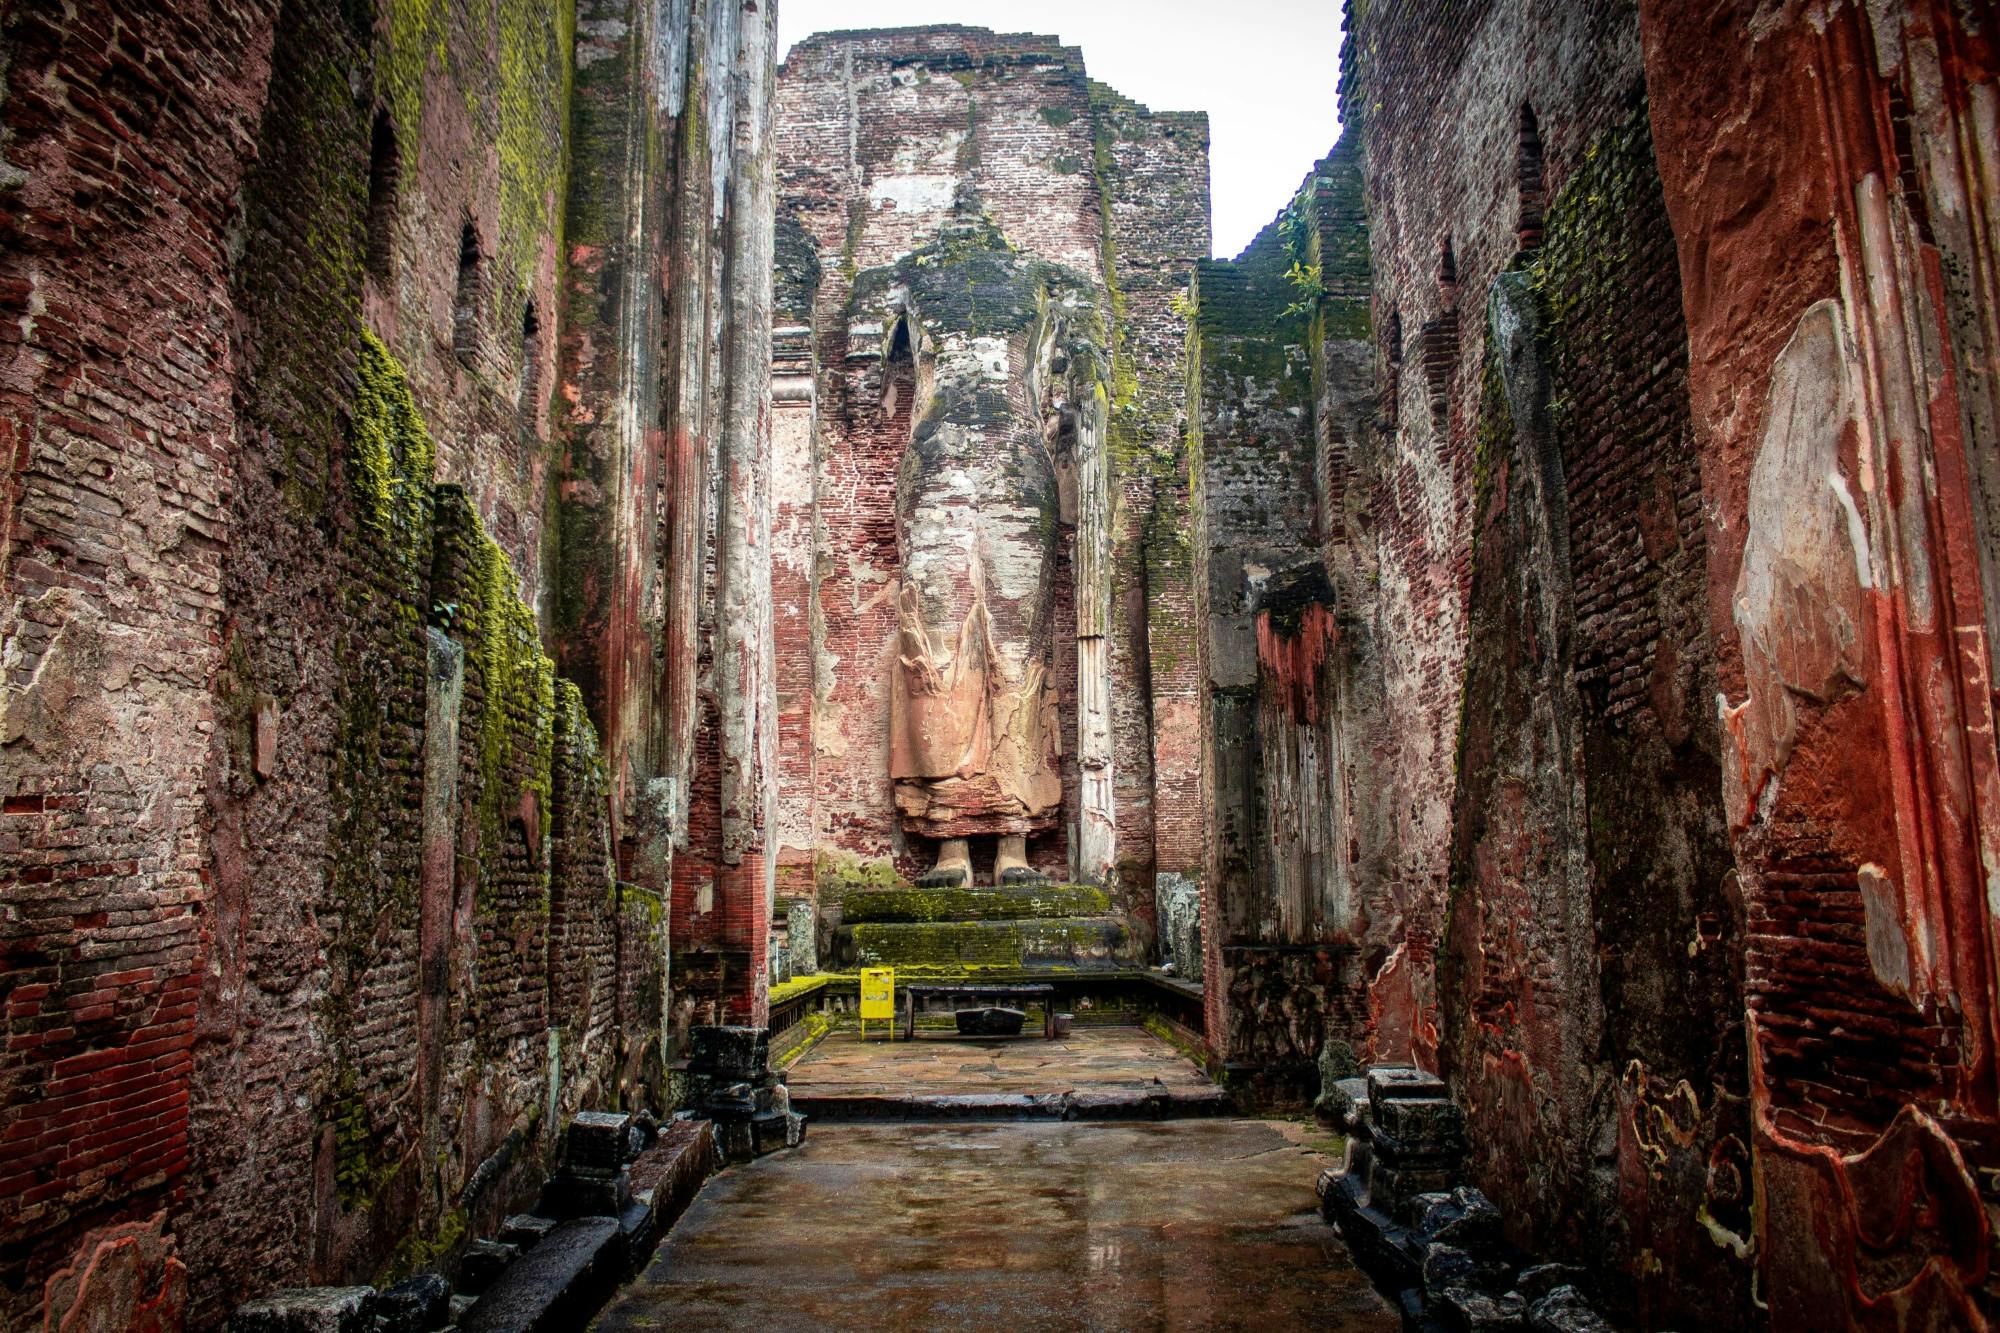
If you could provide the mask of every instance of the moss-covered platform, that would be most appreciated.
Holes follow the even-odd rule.
[[[1072,884],[941,889],[900,885],[848,893],[841,902],[842,924],[835,934],[835,958],[841,967],[891,966],[906,974],[943,976],[1000,969],[1024,972],[1112,969],[1129,964],[1132,941],[1123,917],[1111,914],[1108,894],[1095,886]]]
[[[846,923],[878,922],[923,923],[1039,919],[1102,915],[1111,909],[1107,892],[1095,886],[1062,884],[1031,887],[960,888],[952,889],[900,887],[850,893],[843,901],[843,916]]]

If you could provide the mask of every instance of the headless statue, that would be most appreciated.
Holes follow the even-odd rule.
[[[998,319],[977,308],[961,319],[917,318],[914,425],[898,474],[897,507],[901,576],[897,662],[894,674],[891,773],[904,832],[938,843],[937,864],[918,881],[930,887],[971,884],[970,839],[994,836],[996,884],[1047,882],[1027,861],[1027,839],[1056,827],[1061,807],[1060,727],[1053,667],[1059,499],[1052,442],[1061,430],[1062,404],[1044,389],[1057,339],[1040,270],[999,247],[950,263],[926,265],[911,300],[922,301],[925,286],[983,291],[1001,310]]]

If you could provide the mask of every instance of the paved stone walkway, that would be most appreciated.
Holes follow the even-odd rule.
[[[672,1328],[751,1329],[764,1333],[827,1333],[831,1330],[1317,1330],[1394,1333],[1401,1323],[1353,1264],[1336,1232],[1316,1214],[1312,1183],[1333,1143],[1300,1125],[1247,1119],[1156,1124],[815,1125],[803,1147],[732,1168],[710,1181],[641,1277],[620,1295],[594,1326],[604,1332]]]
[[[910,1041],[860,1040],[856,1033],[836,1033],[790,1068],[786,1079],[795,1096],[950,1095],[993,1093],[1034,1093],[1151,1087],[1192,1090],[1209,1086],[1202,1073],[1169,1044],[1141,1028],[1075,1028],[1067,1037],[1049,1040],[1036,1035],[999,1039],[968,1039],[945,1033],[923,1034]]]

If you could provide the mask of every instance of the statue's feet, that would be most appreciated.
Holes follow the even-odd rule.
[[[1049,877],[1034,869],[1027,861],[1025,836],[1001,836],[996,850],[995,871],[995,884],[1001,886],[1036,886],[1051,883]]]
[[[915,881],[919,888],[969,888],[973,879],[968,846],[966,839],[950,839],[941,843],[937,860],[932,869],[919,875]]]

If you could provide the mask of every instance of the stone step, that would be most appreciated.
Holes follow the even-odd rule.
[[[1233,1116],[1237,1111],[1227,1091],[1221,1087],[1155,1088],[1098,1088],[1030,1093],[923,1094],[838,1093],[803,1094],[793,1101],[812,1119],[827,1122],[920,1121],[1008,1121],[1031,1120],[1076,1121],[1159,1121]]]
[[[853,965],[952,970],[979,968],[1114,968],[1129,941],[1123,918],[1103,916],[1005,920],[934,922],[868,922],[842,927],[836,933],[836,950]]]
[[[1056,884],[1030,887],[917,888],[909,887],[850,892],[842,901],[843,923],[932,923],[966,921],[1002,921],[1093,916],[1109,912],[1110,904],[1106,890],[1090,885]]]

